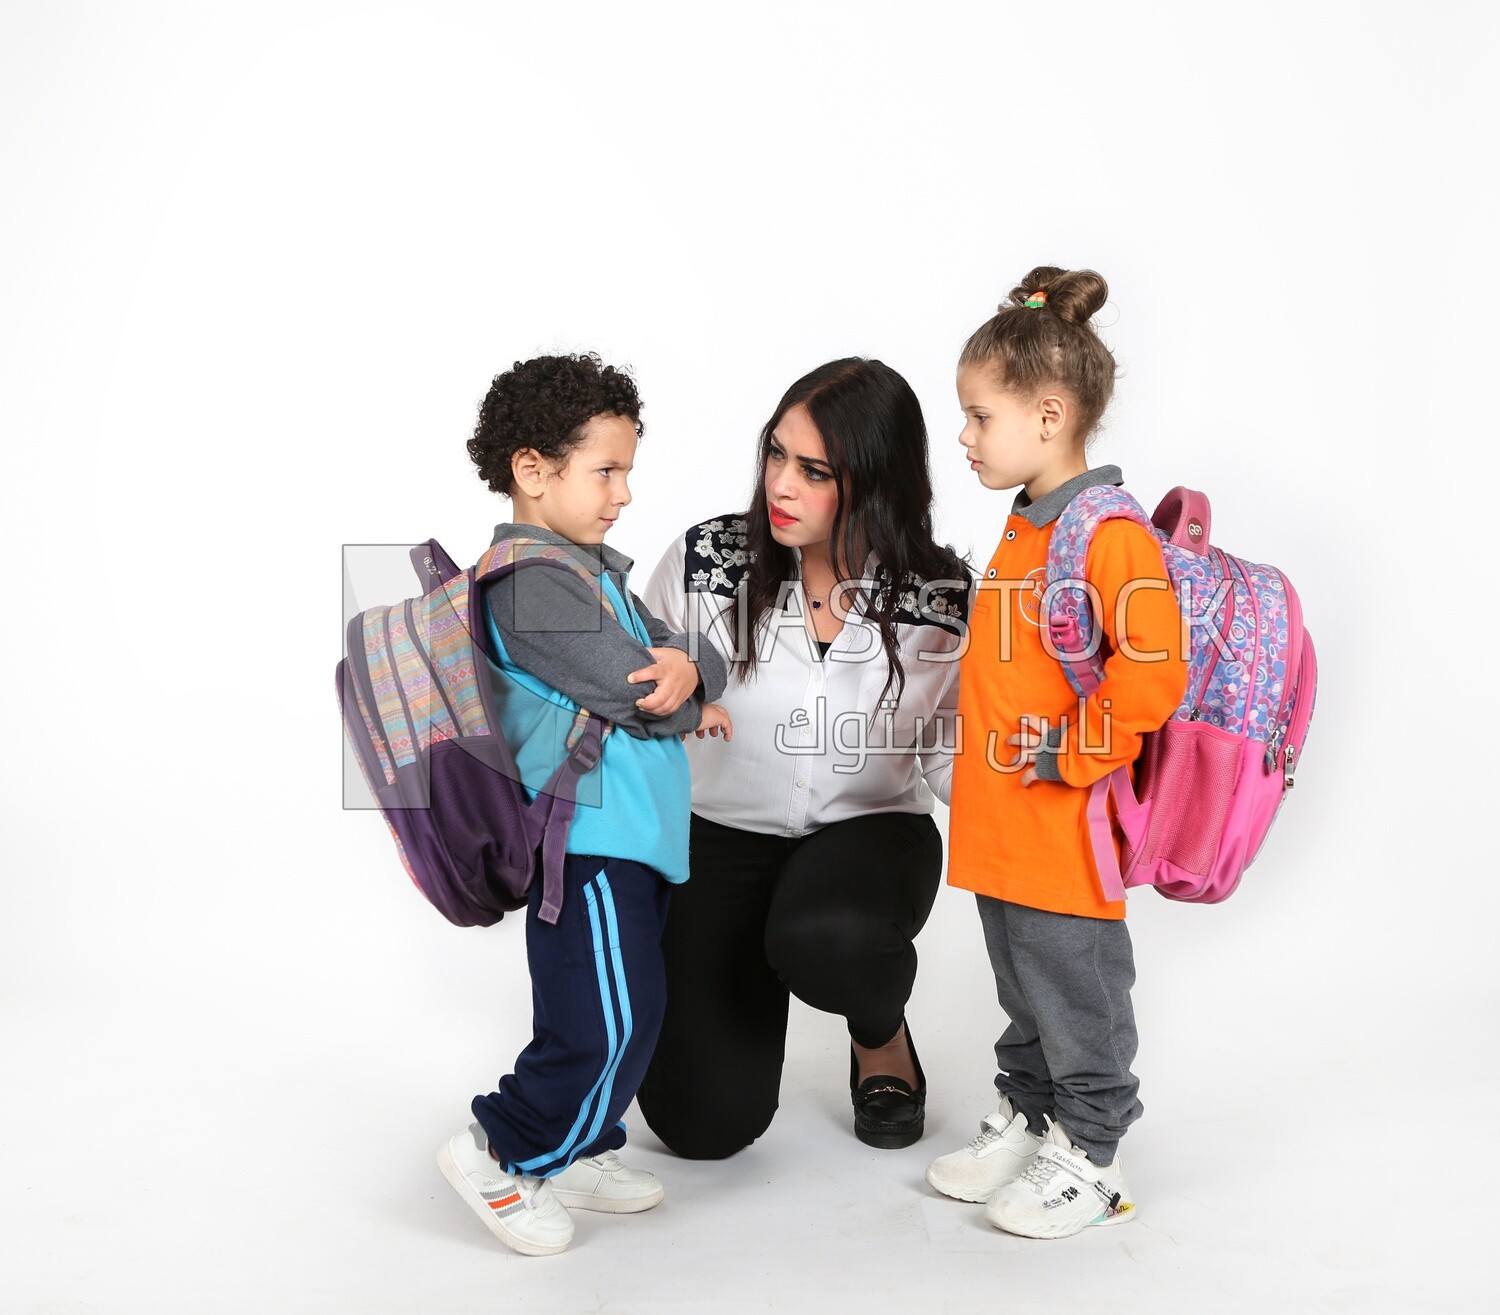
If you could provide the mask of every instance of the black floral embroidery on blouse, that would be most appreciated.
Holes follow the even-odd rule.
[[[910,625],[933,625],[959,633],[966,622],[970,584],[966,578],[960,581],[943,581],[925,585],[914,579],[907,579],[897,597],[894,618],[898,623]]]
[[[687,530],[684,575],[685,589],[690,592],[705,592],[724,597],[733,598],[754,555],[748,551],[748,523],[745,515],[728,515],[704,522]]]
[[[748,520],[743,514],[715,518],[690,528],[685,537],[684,586],[688,592],[705,592],[730,599],[735,596],[753,556],[748,549]],[[970,582],[966,571],[963,580],[937,583],[925,589],[916,579],[907,581],[896,600],[895,621],[909,625],[933,625],[957,632],[966,624]]]

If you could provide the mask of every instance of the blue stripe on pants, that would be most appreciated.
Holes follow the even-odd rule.
[[[527,951],[532,975],[533,1038],[494,1092],[476,1097],[472,1107],[507,1172],[548,1177],[580,1157],[618,1148],[626,1141],[622,1117],[642,1078],[661,1023],[665,1001],[665,984],[660,945],[670,887],[653,869],[627,860],[567,855],[563,909],[555,927],[539,920],[540,882],[534,883],[527,915]]]

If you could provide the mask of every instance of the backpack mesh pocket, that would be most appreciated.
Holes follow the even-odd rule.
[[[1193,875],[1206,876],[1214,864],[1241,761],[1241,737],[1203,722],[1171,721],[1155,734],[1151,750],[1143,757],[1137,794],[1153,798],[1151,819],[1141,858],[1147,861],[1164,860]]]

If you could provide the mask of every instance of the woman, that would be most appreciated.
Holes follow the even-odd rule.
[[[667,1147],[688,1158],[722,1158],[743,1149],[768,1128],[778,1103],[790,995],[848,1021],[856,1136],[873,1147],[902,1148],[922,1135],[926,1086],[904,1017],[918,962],[912,941],[928,917],[940,876],[943,846],[931,816],[933,794],[947,800],[957,701],[957,662],[969,588],[967,568],[933,540],[925,428],[917,399],[903,377],[879,361],[850,358],[823,365],[791,385],[760,437],[759,477],[749,512],[696,524],[665,553],[646,590],[647,605],[673,629],[699,629],[723,652],[734,674],[721,700],[734,721],[728,745],[689,745],[692,761],[691,881],[675,891],[664,939],[668,995],[665,1022],[638,1100],[646,1120]]]

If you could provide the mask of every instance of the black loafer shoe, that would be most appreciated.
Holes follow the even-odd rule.
[[[918,1080],[916,1089],[903,1079],[889,1075],[873,1075],[860,1082],[858,1078],[858,1060],[851,1046],[850,1088],[855,1118],[855,1135],[863,1143],[879,1149],[899,1149],[914,1144],[924,1133],[926,1087],[925,1076],[908,1031],[907,1042]]]

